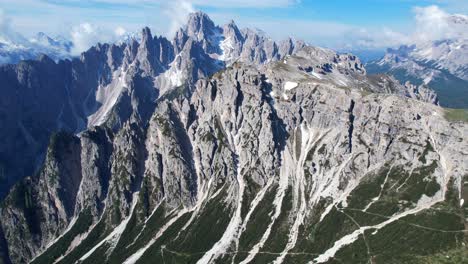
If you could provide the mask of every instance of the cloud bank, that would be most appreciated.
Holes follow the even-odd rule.
[[[83,23],[74,27],[70,33],[71,39],[74,45],[72,51],[72,55],[76,55],[99,42],[105,42],[109,41],[112,37],[109,37],[108,33],[102,30],[96,26],[89,23]]]
[[[13,29],[11,18],[7,15],[3,9],[0,9],[0,42],[21,44],[25,41],[24,37]]]
[[[414,8],[416,24],[416,30],[413,37],[414,41],[420,40],[423,41],[427,41],[443,39],[464,38],[468,38],[468,16],[449,14],[437,6],[433,5],[426,7],[418,7]]]

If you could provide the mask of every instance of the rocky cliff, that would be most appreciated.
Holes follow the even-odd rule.
[[[222,28],[215,25],[206,14],[198,12],[191,15],[186,26],[180,29],[172,41],[160,36],[152,36],[148,27],[142,30],[139,42],[134,39],[116,44],[100,44],[83,53],[80,58],[55,62],[46,56],[42,56],[38,61],[23,61],[15,65],[0,66],[0,81],[2,85],[2,98],[0,102],[0,120],[4,128],[0,133],[0,169],[2,167],[0,197],[3,197],[12,184],[21,178],[38,172],[40,165],[44,160],[46,147],[52,132],[61,130],[73,133],[79,133],[90,127],[106,124],[115,130],[119,128],[128,120],[141,120],[145,123],[153,111],[155,100],[170,89],[176,87],[192,86],[198,79],[207,77],[236,61],[260,64],[276,60],[301,48],[304,44],[290,40],[277,44],[265,36],[248,29],[242,31],[232,22]]]
[[[213,24],[206,15],[198,13],[191,16],[187,27],[181,29],[172,43],[174,51],[161,55],[169,44],[144,29],[141,43],[134,42],[125,47],[121,62],[104,86],[96,86],[105,103],[86,120],[95,120],[90,127],[77,135],[64,132],[52,135],[39,171],[15,185],[1,205],[0,255],[5,262],[61,263],[335,263],[345,260],[352,263],[425,262],[449,255],[456,262],[466,251],[466,203],[468,164],[468,124],[453,118],[453,113],[436,105],[433,94],[408,85],[404,87],[388,76],[367,76],[365,68],[355,56],[309,46],[296,50],[292,41],[287,41],[280,47],[248,32],[235,29],[232,22],[221,29]],[[236,61],[221,60],[224,33],[237,40],[232,53],[238,56]],[[112,96],[103,96],[117,92],[116,103],[109,103],[108,111],[101,110]],[[256,51],[258,44],[266,47]]]

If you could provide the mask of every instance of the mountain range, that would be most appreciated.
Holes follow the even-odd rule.
[[[3,95],[0,101],[0,121],[4,126],[0,133],[0,162],[3,197],[0,208],[0,259],[5,263],[367,263],[427,263],[445,261],[460,263],[466,259],[468,196],[468,127],[465,111],[441,108],[437,94],[424,85],[405,83],[385,74],[369,74],[359,58],[289,39],[276,43],[259,30],[239,29],[233,21],[218,27],[204,12],[190,14],[187,24],[170,40],[162,36],[153,36],[148,28],[142,29],[141,38],[114,44],[97,44],[77,58],[55,61],[44,54],[38,59],[0,66],[0,81]]]
[[[45,54],[49,57],[56,61],[60,59],[71,58],[71,50],[73,46],[72,42],[60,36],[53,38],[40,31],[37,35],[32,38],[28,39],[17,33],[5,34],[0,35],[0,64],[15,64],[22,60],[37,59],[41,54]]]
[[[407,81],[417,85],[427,85],[436,91],[439,96],[441,105],[453,108],[468,108],[468,73],[468,39],[465,37],[450,38],[428,41],[421,41],[411,45],[404,45],[396,49],[389,49],[383,58],[367,63],[366,67],[370,73],[387,73],[392,75],[403,83]],[[450,26],[462,28],[468,33],[468,17],[461,15],[452,15],[447,18],[447,22]]]

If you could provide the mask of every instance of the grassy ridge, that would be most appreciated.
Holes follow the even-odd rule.
[[[468,122],[468,109],[454,109],[446,108],[445,111],[444,115],[447,120],[453,122]]]

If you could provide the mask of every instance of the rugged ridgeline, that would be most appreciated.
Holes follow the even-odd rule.
[[[447,40],[433,43],[427,43],[423,47],[411,46],[403,46],[397,49],[388,49],[386,55],[380,60],[367,63],[365,68],[371,73],[384,73],[392,75],[403,83],[410,82],[419,87],[430,87],[436,91],[440,99],[441,105],[445,107],[458,108],[468,108],[468,104],[465,99],[468,95],[468,66],[467,62],[468,46],[467,41],[460,41],[456,42]],[[464,61],[465,65],[452,65],[447,62]],[[435,53],[442,58],[435,57],[429,53]]]
[[[133,58],[131,63],[123,63],[110,74],[98,74],[99,79],[109,76],[109,85],[97,85],[89,97],[103,104],[84,117],[83,122],[90,127],[77,136],[67,133],[57,133],[52,136],[40,172],[17,183],[1,204],[0,254],[5,262],[60,263],[262,263],[355,262],[426,262],[449,256],[455,262],[466,255],[466,205],[468,165],[467,124],[453,120],[453,114],[435,105],[436,97],[428,90],[399,85],[394,79],[386,76],[367,76],[364,68],[356,57],[313,47],[296,48],[291,40],[278,45],[251,30],[239,31],[232,22],[222,29],[215,26],[205,14],[192,14],[187,27],[178,32],[174,42],[159,41],[173,45],[171,58],[161,65],[160,49],[154,49],[154,39],[146,28],[141,43],[125,46],[123,58]],[[91,56],[108,66],[109,57]]]
[[[439,96],[441,105],[445,107],[458,108],[468,108],[468,103],[466,99],[468,96],[468,39],[464,36],[458,38],[446,39],[435,41],[426,41],[408,46],[404,45],[396,49],[388,49],[386,54],[382,59],[366,64],[366,69],[371,73],[385,73],[390,74],[403,83],[409,81],[415,85],[420,86],[428,86],[435,90]],[[450,27],[460,29],[460,32],[468,32],[468,17],[461,15],[454,15],[446,17],[446,22]]]
[[[260,64],[270,61],[274,61],[301,48],[304,44],[290,40],[277,44],[261,34],[251,30],[241,30],[232,22],[221,28],[216,26],[205,14],[197,13],[191,16],[187,25],[178,31],[174,40],[170,41],[163,37],[152,36],[148,28],[143,29],[140,43],[133,39],[120,44],[101,44],[83,53],[80,58],[55,62],[44,55],[38,61],[23,61],[16,65],[8,65],[0,66],[0,81],[2,89],[2,96],[0,100],[0,121],[2,128],[0,134],[0,197],[3,197],[13,184],[23,177],[35,174],[43,161],[50,135],[55,131],[80,132],[89,127],[105,124],[117,131],[127,120],[147,122],[154,109],[154,101],[169,89],[177,86],[185,89],[183,83],[191,87],[196,80],[210,75],[235,61]]]
[[[60,36],[53,38],[42,32],[40,32],[30,39],[27,39],[19,34],[11,32],[11,31],[7,29],[0,32],[0,64],[16,64],[22,60],[38,58],[41,54],[48,54],[48,56],[55,60],[71,57],[71,50],[73,47],[73,43]]]

